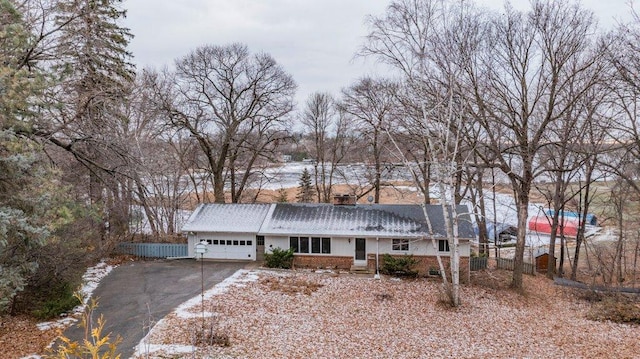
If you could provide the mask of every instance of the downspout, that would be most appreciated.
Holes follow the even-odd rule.
[[[379,237],[376,237],[376,275],[375,273],[374,279],[380,279],[379,270]]]

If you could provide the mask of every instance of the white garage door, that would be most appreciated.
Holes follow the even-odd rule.
[[[253,260],[255,260],[255,239],[206,239],[207,243],[207,251],[204,255],[205,258],[220,259]]]

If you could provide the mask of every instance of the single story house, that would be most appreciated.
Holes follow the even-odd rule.
[[[203,240],[207,245],[207,252],[202,254],[203,258],[261,260],[265,254],[275,248],[295,248],[294,265],[298,267],[351,269],[362,268],[375,272],[382,260],[383,253],[398,256],[411,255],[420,261],[417,269],[424,275],[431,269],[437,268],[436,252],[441,255],[445,263],[449,262],[450,250],[446,235],[443,212],[441,205],[426,205],[425,209],[432,227],[430,232],[421,205],[356,204],[344,201],[344,197],[333,204],[319,203],[231,204],[201,204],[193,213],[182,229],[188,238],[190,256],[196,256],[195,245]],[[470,242],[476,237],[467,206],[459,205],[457,209],[461,273],[461,278],[468,278],[469,268]]]

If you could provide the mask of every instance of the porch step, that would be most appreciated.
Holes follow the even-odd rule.
[[[373,273],[366,267],[368,266],[360,266],[352,265],[350,269],[351,274],[352,273],[361,274],[369,274]]]

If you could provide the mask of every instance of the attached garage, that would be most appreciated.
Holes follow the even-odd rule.
[[[206,243],[206,251],[202,258],[228,260],[256,260],[258,253],[264,253],[264,244],[258,233],[270,206],[269,204],[237,204],[233,205],[217,204],[201,204],[190,217],[182,230],[188,237],[189,256],[196,257],[195,244],[202,242]]]

